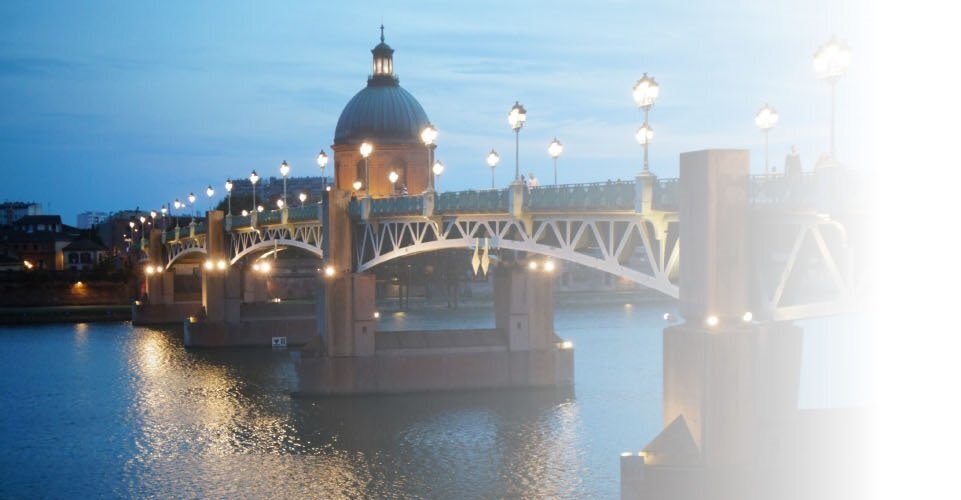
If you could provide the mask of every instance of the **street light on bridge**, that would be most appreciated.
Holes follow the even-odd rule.
[[[323,149],[316,157],[316,162],[321,170],[321,182],[322,190],[326,190],[326,185],[325,168],[329,160],[328,156]]]
[[[195,194],[192,191],[188,196],[189,208],[190,206],[191,223],[195,222],[194,221],[194,217],[193,208],[196,198]]]
[[[549,155],[553,158],[554,168],[554,185],[557,186],[557,160],[563,150],[563,146],[555,137],[549,145],[548,150]]]
[[[182,202],[180,202],[179,198],[175,199],[173,207],[174,210],[178,210],[180,209],[184,206]],[[179,219],[173,211],[171,215],[175,218],[175,227],[179,229]],[[178,233],[178,238],[179,236],[179,231]]]
[[[517,100],[511,109],[508,115],[508,122],[515,134],[515,183],[520,183],[519,164],[519,133],[521,129],[526,121],[526,109]]]
[[[232,214],[231,206],[231,202],[232,194],[233,184],[230,179],[227,179],[225,183],[225,189],[228,194],[228,215]]]
[[[445,167],[441,161],[436,160],[432,167],[432,171],[435,177],[439,177],[444,171]],[[439,179],[435,179],[433,182],[435,185],[439,183]]]
[[[285,205],[287,201],[287,177],[290,171],[290,168],[286,161],[283,161],[279,168],[281,174],[283,178],[283,198]]]
[[[835,154],[835,113],[836,83],[846,72],[851,60],[851,52],[846,43],[832,36],[831,40],[820,47],[815,54],[812,65],[818,79],[825,81],[830,85],[831,91],[830,149],[830,156],[833,161]]]
[[[765,159],[763,172],[767,171],[769,166],[772,173],[776,170],[773,165],[769,164],[769,142],[768,138],[770,129],[774,127],[778,121],[779,116],[776,110],[766,103],[758,112],[755,117],[755,123],[764,134],[765,140]]]
[[[398,179],[399,179],[399,174],[398,176],[397,172],[392,170],[388,175],[388,179],[391,184],[391,195],[395,194],[395,185]]]
[[[256,202],[256,185],[259,180],[259,177],[255,169],[250,173],[249,179],[252,185],[253,190],[252,199],[252,211],[256,210],[257,205]]]
[[[421,132],[421,138],[428,150],[428,167],[431,168],[433,163],[433,156],[435,147],[434,143],[438,135],[438,130],[430,123],[428,123]],[[432,176],[427,191],[434,191],[434,184]]]
[[[206,189],[206,194],[208,198],[208,211],[210,211],[212,207],[212,197],[214,194],[214,190],[210,184]]]
[[[301,192],[298,196],[299,199],[301,203],[301,207],[303,207],[307,198],[307,194],[303,192]]]
[[[493,148],[487,156],[486,161],[491,170],[491,189],[495,189],[494,174],[496,167],[499,162],[500,158],[497,152]]]
[[[649,111],[655,103],[659,95],[659,86],[657,82],[645,72],[640,80],[638,80],[633,88],[633,98],[637,107],[644,111],[644,122],[642,126],[638,131],[636,135],[637,140],[644,148],[644,155],[643,174],[649,174],[648,151],[648,146],[653,136],[652,130],[648,124],[648,117]],[[642,134],[642,130],[646,131]]]
[[[369,197],[371,196],[369,181],[369,167],[368,158],[373,150],[373,145],[365,141],[361,144],[359,149],[361,154],[364,159],[365,173],[364,185],[366,190],[366,196]]]
[[[363,185],[362,181],[358,179],[352,183],[353,190],[354,188],[355,194],[359,191]]]

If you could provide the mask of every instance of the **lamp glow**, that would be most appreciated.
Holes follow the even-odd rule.
[[[651,141],[654,135],[653,130],[646,122],[640,127],[639,127],[635,135],[635,138],[640,145],[648,145]]]
[[[366,158],[371,154],[373,150],[373,146],[369,143],[367,142],[363,142],[360,147],[360,152],[363,157]]]
[[[283,161],[279,168],[280,172],[283,177],[287,177],[290,171],[290,167],[286,161]]]
[[[436,139],[438,135],[438,130],[429,122],[422,131],[420,136],[425,145],[428,146],[432,145]]]
[[[718,325],[719,324],[719,320],[718,316],[714,315],[708,315],[705,320],[705,324],[710,327],[714,327]]]

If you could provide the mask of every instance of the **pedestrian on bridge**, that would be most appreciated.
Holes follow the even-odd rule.
[[[534,188],[539,187],[539,182],[538,180],[534,175],[532,171],[529,175],[530,177],[529,188],[533,189]]]

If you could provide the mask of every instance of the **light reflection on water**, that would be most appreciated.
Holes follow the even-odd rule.
[[[221,497],[312,497],[335,498],[380,497],[616,497],[618,490],[618,452],[638,449],[660,430],[661,317],[665,306],[622,305],[558,308],[556,330],[576,346],[576,390],[501,391],[296,400],[288,395],[296,386],[296,375],[288,352],[254,349],[184,351],[177,332],[121,324],[59,325],[0,329],[0,381],[5,409],[0,415],[0,497],[74,496]],[[457,311],[412,311],[403,316],[384,314],[382,329],[492,326],[490,311],[464,309]]]

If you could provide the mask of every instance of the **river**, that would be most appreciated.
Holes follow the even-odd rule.
[[[260,349],[184,350],[178,330],[134,327],[127,323],[65,324],[0,328],[0,498],[84,497],[467,498],[540,497],[617,498],[620,451],[640,450],[661,428],[661,334],[664,312],[673,312],[673,304],[611,304],[557,308],[555,331],[575,344],[575,387],[571,390],[502,391],[302,400],[289,396],[297,381],[288,351]],[[801,407],[824,407],[867,403],[870,399],[863,363],[867,334],[855,318],[807,321],[800,401]],[[402,329],[493,326],[489,308],[384,313],[379,329]]]

